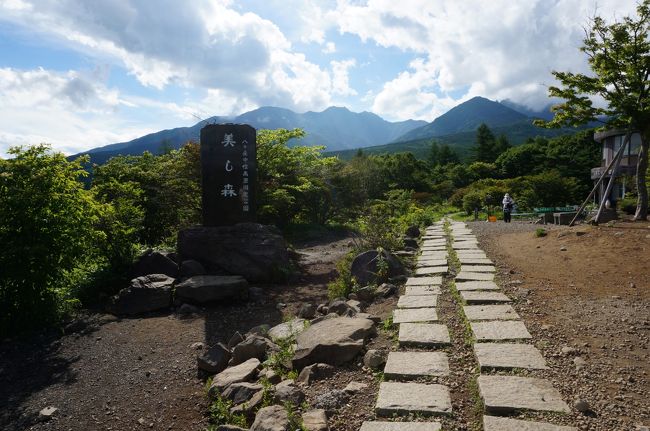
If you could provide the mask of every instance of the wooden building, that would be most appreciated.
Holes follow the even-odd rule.
[[[608,198],[611,204],[621,200],[629,189],[629,181],[627,191],[625,178],[634,176],[636,172],[638,153],[641,143],[641,138],[639,133],[632,133],[630,145],[625,149],[612,190]],[[625,130],[607,130],[609,131],[598,132],[594,134],[594,140],[602,145],[602,153],[601,166],[591,169],[591,179],[596,183],[616,154],[625,140]],[[594,195],[595,203],[600,203],[602,199],[612,174],[611,169]]]

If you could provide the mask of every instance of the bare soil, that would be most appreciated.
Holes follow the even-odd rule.
[[[548,236],[538,238],[534,232],[540,226],[521,223],[470,223],[471,227],[479,238],[481,245],[500,268],[500,281],[506,293],[515,300],[515,308],[522,317],[552,369],[547,374],[572,406],[576,399],[586,400],[592,409],[584,414],[574,410],[566,422],[578,426],[582,430],[634,430],[641,426],[650,426],[649,372],[650,298],[650,268],[647,261],[650,248],[650,223],[619,222],[604,226],[548,227]]]

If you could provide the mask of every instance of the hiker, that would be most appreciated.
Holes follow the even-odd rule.
[[[502,203],[503,209],[503,218],[504,222],[509,223],[511,222],[511,213],[513,209],[514,205],[514,201],[513,200],[507,192],[504,196]]]

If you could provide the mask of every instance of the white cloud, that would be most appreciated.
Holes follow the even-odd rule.
[[[350,68],[356,66],[356,59],[348,59],[341,61],[331,61],[332,73],[333,71],[332,85],[333,93],[342,96],[352,96],[357,95],[357,92],[349,86],[349,78],[348,73]]]
[[[482,1],[478,0],[438,2],[423,0],[407,0],[400,2],[389,0],[369,0],[364,2],[341,0],[335,12],[340,31],[358,36],[361,40],[418,54],[421,59],[387,83],[377,95],[373,107],[379,113],[398,119],[429,114],[435,115],[465,99],[478,95],[500,100],[508,98],[533,108],[540,108],[548,103],[547,85],[552,83],[551,70],[586,71],[586,59],[578,50],[584,35],[582,28],[595,13],[608,18],[619,18],[634,11],[634,2],[622,5],[617,0],[604,0],[585,2],[581,0],[534,0],[522,2],[507,0]],[[444,94],[443,100],[435,94]],[[460,97],[458,91],[465,91]]]
[[[322,50],[323,53],[328,54],[332,54],[336,52],[336,46],[334,42],[328,41],[330,42],[326,42],[323,49]]]

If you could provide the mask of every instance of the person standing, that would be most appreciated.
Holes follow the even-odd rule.
[[[514,205],[514,201],[507,192],[504,196],[502,203],[503,211],[503,218],[504,222],[509,223],[511,222],[511,213],[513,209]]]

